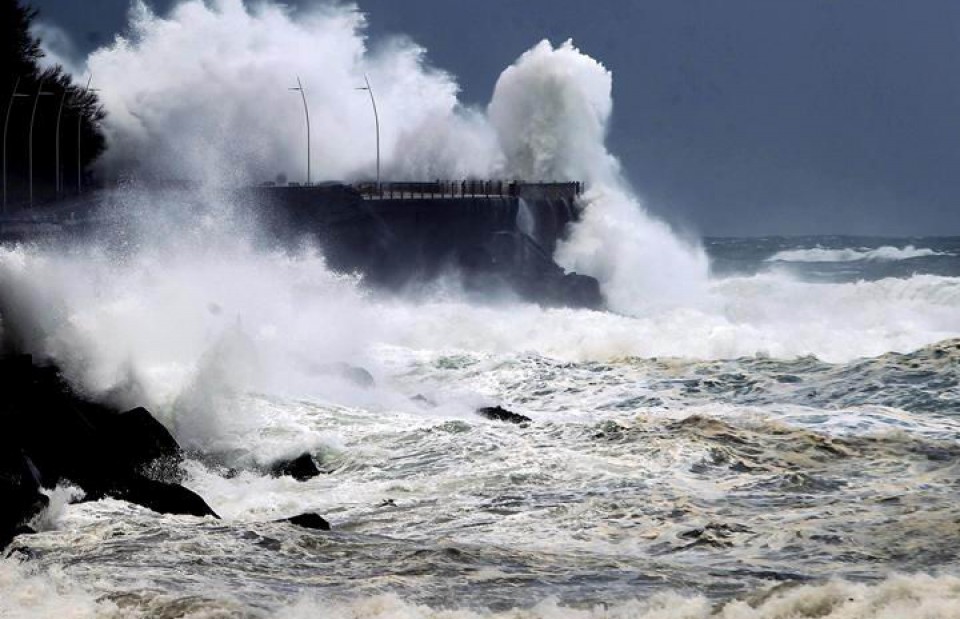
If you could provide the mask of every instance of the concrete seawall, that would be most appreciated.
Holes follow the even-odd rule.
[[[595,279],[564,272],[551,258],[558,241],[577,216],[574,184],[557,185],[511,184],[509,190],[459,191],[449,192],[438,183],[425,184],[404,184],[405,191],[396,191],[396,184],[372,194],[352,186],[335,184],[306,187],[262,187],[246,191],[270,216],[267,220],[278,237],[293,237],[307,233],[318,238],[331,267],[343,271],[361,270],[369,281],[381,287],[399,288],[433,280],[445,274],[455,274],[468,289],[504,288],[526,298],[549,304],[600,308],[602,302]]]
[[[268,237],[294,246],[306,239],[317,240],[331,268],[346,272],[361,272],[368,283],[386,289],[403,289],[453,274],[470,291],[502,290],[545,304],[598,308],[603,304],[595,279],[564,272],[550,257],[568,225],[576,219],[577,184],[488,183],[470,186],[465,183],[392,183],[371,187],[332,183],[308,186],[260,186],[226,191],[231,202],[254,213],[258,222],[269,231]],[[23,209],[0,217],[0,240],[31,240],[45,237],[97,235],[123,219],[124,196],[137,189],[116,189],[33,209]],[[201,203],[203,193],[186,185],[150,189],[156,203]]]

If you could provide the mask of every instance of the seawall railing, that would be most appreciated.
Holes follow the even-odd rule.
[[[365,199],[394,199],[457,198],[521,197],[530,189],[539,197],[548,198],[572,198],[581,194],[584,189],[581,182],[533,183],[517,181],[491,180],[437,180],[429,182],[359,182],[352,185]]]

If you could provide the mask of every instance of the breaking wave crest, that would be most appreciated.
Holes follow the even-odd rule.
[[[925,257],[942,256],[950,256],[951,254],[926,248],[916,248],[911,244],[901,248],[893,246],[884,246],[876,248],[855,248],[830,249],[819,247],[807,249],[797,249],[781,251],[768,258],[766,262],[806,262],[810,263],[825,262],[887,261],[894,261]]]

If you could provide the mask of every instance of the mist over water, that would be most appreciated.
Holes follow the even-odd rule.
[[[69,606],[80,616],[132,616],[186,609],[197,616],[228,610],[283,616],[409,617],[896,617],[917,603],[932,617],[950,617],[960,595],[949,550],[956,518],[954,458],[960,429],[956,418],[960,285],[960,245],[951,241],[741,240],[702,246],[646,213],[605,145],[613,103],[613,75],[571,43],[539,42],[503,72],[485,110],[459,104],[455,78],[430,64],[425,51],[410,40],[369,41],[364,16],[353,6],[321,4],[296,12],[272,3],[182,1],[168,16],[135,5],[129,35],[87,59],[108,112],[104,173],[118,178],[203,180],[199,203],[173,203],[168,193],[130,188],[117,193],[123,221],[99,241],[66,247],[38,244],[0,247],[0,327],[9,345],[56,361],[79,390],[120,406],[147,405],[191,453],[189,484],[228,519],[222,526],[164,517],[115,501],[65,507],[46,531],[29,539],[42,570],[0,562],[0,612],[11,589],[36,617]],[[580,218],[556,249],[559,265],[598,278],[610,311],[552,309],[504,298],[467,299],[452,279],[415,298],[373,292],[357,275],[332,272],[317,246],[280,249],[222,187],[305,175],[304,117],[298,94],[287,90],[301,77],[311,106],[314,180],[372,178],[375,134],[363,74],[377,91],[386,179],[474,178],[584,181]],[[304,484],[263,475],[266,466],[308,450],[335,472]],[[331,537],[312,537],[266,521],[318,509],[335,524]],[[474,417],[475,407],[500,402],[534,418],[527,428],[502,427]],[[350,367],[369,370],[374,386],[350,380]],[[402,577],[383,577],[385,563],[405,570]],[[919,575],[887,578],[895,569]]]

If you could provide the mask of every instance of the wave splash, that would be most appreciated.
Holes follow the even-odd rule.
[[[597,277],[609,306],[615,311],[636,315],[652,307],[673,307],[692,303],[705,297],[708,277],[708,261],[700,245],[680,239],[668,225],[650,216],[622,178],[619,161],[606,149],[605,140],[613,107],[611,73],[599,62],[579,51],[570,40],[555,48],[545,40],[528,51],[500,75],[487,113],[496,131],[506,162],[506,169],[525,178],[583,180],[590,189],[582,199],[582,220],[572,227],[567,238],[559,244],[555,258],[565,268]]]
[[[384,177],[400,180],[444,178],[522,178],[533,181],[584,181],[591,190],[582,203],[584,221],[573,226],[557,257],[562,266],[597,277],[612,309],[634,314],[651,305],[681,305],[704,294],[708,264],[700,245],[679,239],[667,225],[649,215],[624,182],[617,159],[606,150],[605,139],[612,110],[612,74],[568,41],[557,48],[543,40],[502,73],[486,110],[460,104],[454,77],[429,65],[424,49],[401,37],[375,44],[366,40],[366,17],[354,7],[322,5],[297,13],[268,2],[246,7],[241,0],[183,0],[167,16],[158,16],[140,4],[132,16],[131,35],[91,55],[87,63],[102,90],[109,148],[104,165],[113,173],[165,178],[192,178],[215,184],[257,183],[280,175],[299,180],[305,168],[303,109],[287,88],[300,76],[307,91],[315,140],[312,157],[314,178],[355,180],[372,177],[376,139],[369,102],[354,89],[369,74],[379,104]]]
[[[851,284],[811,284],[769,274],[712,281],[703,307],[652,308],[637,316],[567,309],[545,309],[532,304],[474,305],[452,292],[446,296],[418,301],[380,297],[363,289],[357,278],[331,273],[314,250],[291,254],[256,248],[226,230],[220,238],[208,231],[193,240],[142,246],[127,256],[88,246],[69,251],[24,246],[0,250],[0,315],[7,344],[60,364],[73,384],[94,397],[128,407],[144,405],[157,413],[187,447],[216,452],[263,426],[263,410],[245,405],[244,395],[250,393],[312,399],[344,405],[405,410],[410,400],[389,388],[390,376],[404,371],[395,350],[409,351],[399,356],[460,351],[509,357],[532,351],[560,360],[607,362],[626,357],[667,357],[725,359],[762,354],[783,359],[812,354],[831,362],[895,351],[907,351],[960,334],[960,278],[926,275]],[[344,362],[367,368],[384,385],[372,390],[353,385],[334,369]],[[300,448],[309,449],[323,442],[312,434]]]
[[[767,262],[806,262],[810,263],[827,262],[887,261],[893,261],[906,260],[915,258],[954,255],[946,252],[940,252],[926,248],[916,248],[911,244],[901,248],[893,246],[884,246],[876,248],[855,248],[830,249],[819,247],[804,249],[797,249],[781,251],[766,259]]]

